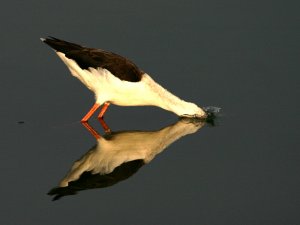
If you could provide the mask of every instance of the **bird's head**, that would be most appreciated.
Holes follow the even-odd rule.
[[[185,113],[180,116],[181,117],[194,118],[205,119],[207,117],[207,113],[200,107],[199,108],[196,104],[192,103],[189,103],[188,112]]]

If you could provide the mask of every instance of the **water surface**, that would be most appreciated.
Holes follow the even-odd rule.
[[[29,1],[23,2],[9,1],[1,9],[1,96],[1,164],[1,224],[203,224],[273,224],[299,224],[299,106],[299,4],[256,1],[240,3],[230,1],[222,4],[215,1],[165,2],[158,1],[125,3],[120,1],[80,3],[75,1],[62,3]],[[53,188],[58,187],[74,163],[88,152],[98,141],[78,122],[94,103],[92,94],[68,73],[67,69],[47,46],[40,42],[39,38],[48,34],[86,45],[110,50],[130,58],[157,81],[176,95],[203,106],[217,106],[222,108],[221,115],[215,120],[215,127],[205,124],[192,134],[184,135],[153,156],[152,160],[145,164],[135,164],[135,169],[129,177],[107,187],[82,189],[75,195],[67,195],[54,202],[47,193]],[[178,123],[178,118],[170,113],[154,107],[123,107],[111,106],[104,119],[113,132],[157,132]],[[100,135],[104,136],[101,126],[95,118],[90,123]],[[152,145],[156,141],[150,138]]]

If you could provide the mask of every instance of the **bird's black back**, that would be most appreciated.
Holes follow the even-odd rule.
[[[143,72],[131,61],[117,54],[99,49],[91,48],[84,47],[80,45],[68,42],[52,37],[42,40],[51,47],[58,52],[64,53],[66,57],[73,60],[78,64],[81,69],[97,68],[101,68],[109,70],[112,74],[122,80],[133,82],[137,82],[141,80]]]

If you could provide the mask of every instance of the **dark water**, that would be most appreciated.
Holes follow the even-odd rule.
[[[182,2],[178,1],[137,1],[128,3],[124,1],[64,2],[9,1],[1,7],[1,90],[1,155],[0,162],[1,192],[0,224],[215,224],[251,224],[294,225],[300,223],[299,208],[299,85],[300,33],[299,4],[264,1],[239,2],[197,1]],[[182,125],[176,116],[157,108],[147,107],[110,107],[105,120],[114,133],[107,139],[117,146],[117,140],[125,134],[125,143],[130,144],[134,138],[147,136],[147,144],[136,141],[144,151],[142,160],[136,159],[114,170],[113,175],[100,176],[82,172],[81,181],[72,182],[73,191],[67,192],[65,188],[56,202],[47,193],[58,185],[70,170],[74,162],[97,148],[97,140],[78,122],[93,103],[93,95],[75,79],[70,76],[66,68],[48,47],[41,43],[39,37],[51,35],[68,40],[113,51],[130,58],[157,81],[172,92],[183,98],[203,106],[215,106],[223,108],[215,120],[215,125],[193,123]],[[90,125],[103,136],[103,130],[97,120],[92,120]],[[160,132],[167,128],[169,137]],[[122,149],[121,153],[131,150],[126,146]],[[144,165],[144,158],[151,159]]]

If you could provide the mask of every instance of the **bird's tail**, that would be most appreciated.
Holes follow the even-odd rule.
[[[41,40],[42,41],[48,45],[55,50],[61,52],[65,54],[73,50],[78,50],[82,49],[82,46],[79,45],[74,43],[69,42],[53,37],[49,36],[48,38],[40,38]]]

